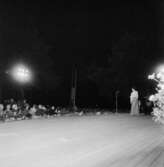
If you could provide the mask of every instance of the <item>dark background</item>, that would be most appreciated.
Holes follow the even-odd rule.
[[[10,1],[3,3],[1,1],[0,10],[0,61],[2,97],[4,99],[13,97],[19,100],[20,96],[20,85],[14,82],[5,72],[8,69],[15,63],[20,61],[31,66],[35,76],[35,81],[28,85],[23,86],[26,98],[30,101],[34,103],[52,104],[66,106],[69,104],[72,72],[73,67],[76,65],[78,73],[77,88],[77,96],[76,101],[78,106],[94,107],[96,106],[113,108],[115,104],[115,92],[119,89],[119,106],[126,109],[129,105],[129,95],[131,91],[131,87],[135,86],[139,91],[141,97],[151,94],[154,88],[152,81],[148,80],[147,76],[152,73],[155,67],[158,63],[163,61],[163,47],[160,45],[163,38],[163,33],[162,29],[163,25],[162,2],[158,1],[116,1],[112,2],[102,1],[98,3],[94,1],[89,2],[85,0],[77,1],[71,1],[62,0],[53,2],[43,1],[38,2],[24,1]]]

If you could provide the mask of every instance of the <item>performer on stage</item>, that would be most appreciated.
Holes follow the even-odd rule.
[[[132,91],[130,97],[131,109],[130,114],[133,115],[139,115],[139,103],[138,96],[139,98],[138,91],[133,88],[132,87]]]

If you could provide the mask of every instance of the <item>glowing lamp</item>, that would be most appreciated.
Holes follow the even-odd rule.
[[[15,80],[20,83],[24,84],[25,83],[31,82],[32,78],[32,74],[30,70],[26,66],[22,64],[17,64],[19,65],[14,66],[12,70],[11,69],[11,74],[14,80]]]

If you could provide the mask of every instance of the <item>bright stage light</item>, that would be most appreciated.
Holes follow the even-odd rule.
[[[17,64],[19,65],[14,66],[11,71],[11,74],[14,80],[16,80],[18,82],[23,84],[28,83],[32,81],[32,73],[29,68],[22,64]]]
[[[156,69],[156,73],[160,73],[158,72],[163,73],[164,73],[164,65],[159,65]]]

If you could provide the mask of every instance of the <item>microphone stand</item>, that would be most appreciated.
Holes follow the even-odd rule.
[[[118,96],[119,92],[118,89],[115,93],[115,114],[119,113],[118,112]]]

